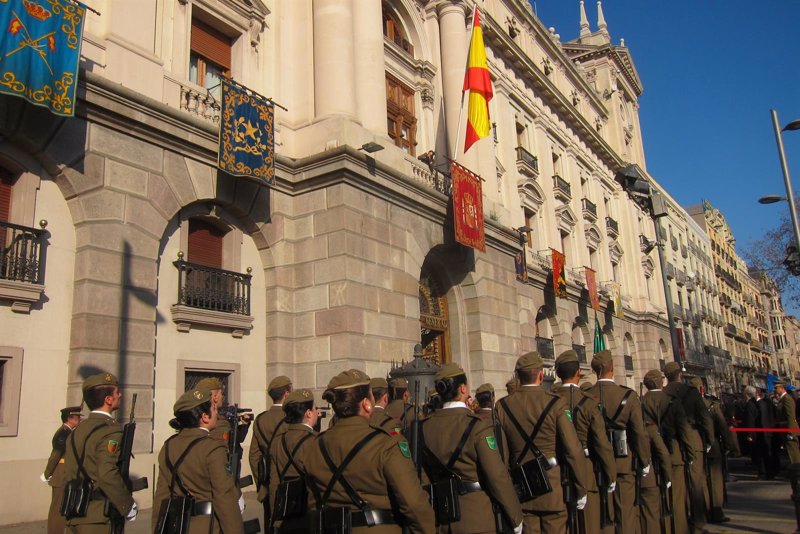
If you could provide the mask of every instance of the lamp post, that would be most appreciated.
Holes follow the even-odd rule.
[[[795,240],[795,245],[800,253],[800,231],[792,186],[785,154],[780,125],[776,111],[772,109],[771,114],[782,171],[787,195],[785,199],[789,205]],[[782,130],[791,131],[800,129],[800,120],[794,120],[786,125]],[[758,200],[763,204],[772,203],[784,199],[775,195],[771,195]]]

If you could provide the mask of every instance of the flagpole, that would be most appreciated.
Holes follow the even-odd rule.
[[[460,138],[461,121],[463,116],[463,110],[466,91],[462,90],[462,96],[460,106],[459,117],[457,127],[456,138],[454,144],[454,148],[452,153],[453,157],[453,161],[457,161],[458,145]],[[469,33],[469,38],[467,44],[467,48],[468,50],[465,67],[465,74],[469,65],[469,55],[471,46],[472,34],[474,30],[475,22],[475,17],[477,10],[477,3],[475,3],[473,9],[473,15],[472,22]]]

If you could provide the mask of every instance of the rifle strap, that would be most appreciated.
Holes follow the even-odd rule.
[[[177,471],[180,466],[183,462],[192,448],[204,438],[204,437],[197,438],[191,442],[178,458],[174,465],[171,461],[169,453],[169,445],[171,440],[178,436],[176,435],[168,439],[164,444],[165,452],[164,458],[166,466],[172,476],[169,488],[170,496],[175,497],[174,487],[176,482],[186,497],[192,497],[192,495],[183,484]]]
[[[92,480],[85,469],[84,465],[83,465],[86,453],[86,445],[91,435],[103,427],[105,425],[100,424],[90,431],[85,438],[81,447],[81,453],[79,456],[75,442],[74,431],[69,435],[68,439],[71,439],[72,450],[79,468],[79,472],[83,475],[84,479],[88,480]]]
[[[533,430],[530,435],[527,434],[518,420],[507,406],[506,397],[499,402],[501,406],[507,414],[509,418],[519,434],[525,442],[525,446],[518,456],[515,463],[519,465],[529,449],[537,457],[543,456],[540,450],[535,444],[535,439],[539,432],[547,416],[552,408],[559,399],[559,397],[553,397],[546,406],[539,418],[535,424]]]
[[[272,439],[268,439],[263,429],[259,423],[260,419],[266,416],[266,412],[256,419],[255,428],[257,432],[261,438],[261,442],[265,443],[263,449],[260,442],[259,447],[263,456],[268,457],[271,446],[272,441],[276,435],[278,430],[284,422],[284,419],[281,419],[275,427],[272,432]]]
[[[424,439],[424,433],[423,429],[424,423],[420,426],[420,432],[419,437],[424,453],[426,459],[432,459],[438,464],[439,478],[443,478],[445,474],[455,475],[452,469],[464,448],[474,428],[480,419],[472,417],[461,436],[455,449],[445,465],[427,446]]]
[[[613,426],[617,426],[617,419],[621,414],[627,404],[628,400],[634,391],[629,389],[624,395],[616,411],[612,417],[607,420]]]
[[[302,473],[302,471],[295,461],[295,455],[305,441],[312,437],[313,433],[308,432],[299,440],[291,451],[290,451],[286,442],[286,433],[282,434],[281,441],[282,447],[288,459],[282,470],[278,474],[279,482],[282,483],[289,467],[293,466],[298,472]]]
[[[318,439],[319,448],[324,460],[329,468],[332,472],[332,476],[318,504],[319,510],[323,507],[329,498],[335,484],[339,482],[348,494],[352,501],[358,508],[363,510],[368,505],[360,496],[344,477],[343,473],[345,469],[352,461],[360,450],[370,441],[378,435],[384,432],[380,430],[375,430],[362,438],[348,453],[338,467],[334,464],[324,443],[324,435]]]

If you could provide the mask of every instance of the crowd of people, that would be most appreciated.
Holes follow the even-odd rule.
[[[778,452],[785,448],[791,463],[800,462],[796,435],[775,428],[797,428],[795,397],[778,381],[772,399],[764,399],[756,388],[744,388],[742,398],[721,401],[705,393],[699,378],[684,379],[679,363],[645,373],[643,394],[615,383],[612,353],[600,350],[591,360],[595,383],[585,382],[577,354],[567,350],[555,360],[556,385],[545,388],[545,363],[536,351],[518,357],[507,395],[497,400],[491,384],[481,384],[473,393],[464,370],[456,363],[441,365],[424,408],[412,404],[405,378],[372,378],[354,368],[332,377],[322,397],[335,412],[326,431],[320,432],[321,412],[311,389],[295,389],[287,376],[274,377],[266,388],[272,407],[253,418],[225,407],[222,382],[207,377],[177,399],[171,426],[177,431],[160,448],[151,528],[155,534],[242,534],[253,531],[243,520],[245,479],[240,477],[241,446],[251,429],[248,459],[263,510],[263,532],[345,534],[526,532],[551,534],[698,533],[707,522],[723,523],[726,457],[748,450],[765,477],[774,476],[780,467]],[[123,432],[112,416],[122,398],[117,378],[106,373],[87,378],[83,384],[84,401],[92,413],[79,425],[81,407],[66,407],[43,478],[53,486],[53,501],[48,522],[48,534],[116,534],[139,513],[125,471],[120,470]],[[729,428],[739,426],[738,440]]]

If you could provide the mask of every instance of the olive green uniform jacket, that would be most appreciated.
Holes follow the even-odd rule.
[[[124,518],[129,513],[134,503],[131,493],[124,484],[117,464],[121,447],[122,435],[122,428],[111,416],[93,411],[72,433],[66,443],[64,470],[64,479],[67,481],[78,478],[79,467],[72,445],[73,441],[79,456],[85,451],[83,467],[96,486]],[[104,499],[91,500],[85,517],[71,519],[67,521],[67,526],[75,526],[97,524],[110,524],[110,519],[104,515]]]
[[[373,426],[377,426],[383,428],[393,435],[399,435],[402,431],[402,424],[400,420],[390,415],[385,408],[374,406],[373,411],[370,417],[370,424]]]
[[[775,420],[778,427],[789,428],[798,428],[798,424],[796,418],[796,407],[794,398],[786,392],[778,401]],[[785,439],[785,447],[791,464],[800,462],[800,448],[797,443],[800,438],[800,434],[796,433],[787,433]]]
[[[411,459],[408,444],[391,435],[382,428],[371,425],[366,417],[354,416],[339,419],[335,427],[324,432],[309,446],[303,446],[297,460],[298,465],[306,474],[306,480],[311,494],[323,495],[333,474],[322,457],[318,442],[322,439],[334,465],[339,466],[345,457],[361,439],[377,430],[379,434],[366,444],[343,471],[343,476],[369,505],[374,510],[393,510],[397,518],[403,518],[412,533],[431,534],[435,531],[433,511],[429,504],[427,494],[422,490]],[[341,484],[336,483],[325,506],[332,507],[344,507],[357,510]],[[401,526],[394,524],[353,528],[353,534],[400,534]]]
[[[63,497],[63,488],[65,484],[64,473],[64,457],[67,439],[72,432],[72,428],[64,423],[55,433],[52,439],[52,451],[48,460],[44,471],[44,475],[52,489],[51,502],[48,514],[48,534],[63,534],[66,523],[65,518],[59,514]]]
[[[297,478],[306,474],[299,472],[290,460],[286,450],[292,453],[299,446],[293,457],[297,458],[304,447],[308,446],[313,443],[317,433],[307,425],[301,423],[299,424],[282,425],[275,435],[270,447],[270,468],[269,491],[270,498],[273,499],[271,510],[275,510],[275,499],[278,487],[282,480]],[[309,493],[309,509],[313,508],[313,502]],[[302,439],[302,445],[299,444]]]
[[[257,478],[259,471],[259,464],[264,456],[269,454],[270,445],[277,426],[285,426],[282,422],[285,415],[281,405],[274,405],[269,409],[263,412],[256,417],[253,427],[253,432],[248,457],[249,462],[254,478]],[[257,481],[258,489],[258,495],[257,497],[260,502],[269,501],[268,497],[269,481]]]
[[[211,437],[207,431],[201,428],[190,428],[182,430],[166,441],[159,454],[159,472],[154,499],[152,526],[154,531],[157,524],[161,507],[166,499],[170,498],[170,485],[173,479],[172,474],[166,464],[167,452],[173,466],[194,440],[199,440],[192,448],[176,471],[180,480],[196,502],[212,502],[214,533],[243,534],[244,528],[238,503],[239,493],[230,474],[227,470],[227,448],[218,440]],[[208,534],[211,516],[200,515],[191,517],[189,524],[189,534]],[[179,486],[176,482],[173,489],[175,496],[184,496]]]
[[[411,404],[407,404],[401,399],[397,399],[392,401],[385,407],[385,414],[398,420],[401,432],[407,436],[415,415],[414,408]]]

